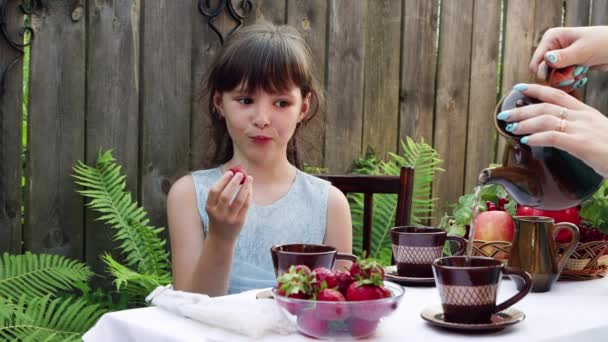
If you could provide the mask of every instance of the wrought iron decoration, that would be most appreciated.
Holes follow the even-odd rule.
[[[220,41],[223,44],[226,38],[241,27],[243,24],[243,19],[247,17],[251,12],[253,8],[252,0],[239,0],[238,7],[239,11],[236,10],[233,4],[233,0],[216,0],[218,5],[212,8],[212,0],[199,0],[198,7],[200,13],[209,18],[208,23],[212,30],[218,34]],[[215,19],[220,15],[225,8],[227,8],[229,14],[237,23],[236,27],[232,28],[225,36],[214,24]]]
[[[10,0],[0,0],[0,33],[12,48],[19,52],[19,55],[9,62],[7,66],[2,70],[0,70],[0,97],[1,99],[6,89],[6,78],[8,73],[17,65],[19,60],[24,54],[24,48],[30,44],[34,38],[34,32],[31,26],[24,26],[19,29],[19,37],[23,38],[26,32],[29,32],[29,39],[26,43],[12,38],[8,31],[7,7]],[[29,5],[20,4],[19,7],[23,14],[30,14],[35,10],[46,5],[46,0],[30,0]]]

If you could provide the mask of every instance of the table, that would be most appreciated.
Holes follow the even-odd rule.
[[[426,342],[441,341],[487,340],[496,341],[544,341],[548,342],[583,341],[608,341],[608,278],[580,282],[568,281],[557,282],[549,293],[531,293],[513,307],[526,313],[526,320],[502,331],[487,334],[465,335],[432,327],[420,318],[420,310],[429,305],[440,305],[439,296],[436,288],[405,287],[406,291],[398,310],[382,322],[373,336],[368,339],[374,341],[422,341]],[[155,307],[149,307],[115,312],[105,314],[84,337],[85,342],[110,341],[248,341],[248,338],[181,317]],[[307,341],[313,340],[299,334],[283,336],[279,335],[267,336],[259,341]],[[514,282],[504,279],[499,290],[499,301],[516,292]]]

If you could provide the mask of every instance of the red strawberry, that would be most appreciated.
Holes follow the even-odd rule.
[[[314,268],[313,272],[316,278],[316,285],[318,289],[329,288],[334,288],[338,286],[338,279],[335,273],[324,267]],[[323,283],[325,283],[325,287],[323,287]]]
[[[345,298],[341,293],[336,290],[332,289],[324,289],[319,292],[317,296],[317,300],[321,302],[316,302],[315,313],[317,318],[324,320],[331,321],[338,320],[342,320],[346,318],[348,314],[348,306],[333,302],[345,302]],[[330,303],[321,303],[323,302],[332,302]]]
[[[391,292],[382,286],[374,285],[362,285],[356,282],[351,284],[347,290],[346,297],[347,301],[372,301],[378,299],[391,297]],[[394,303],[387,302],[381,301],[383,302],[371,302],[355,306],[353,306],[353,316],[369,320],[377,320],[385,316],[396,308]]]
[[[392,293],[385,288],[381,286],[373,285],[361,285],[357,282],[351,284],[348,288],[345,296],[348,301],[363,301],[372,300],[390,297]]]
[[[294,267],[296,272],[305,274],[307,275],[311,273],[311,271],[309,267],[305,265],[295,265],[292,267]]]
[[[237,173],[241,173],[243,175],[243,179],[241,180],[240,184],[244,184],[247,174],[245,170],[240,166],[237,166],[230,168],[229,171],[232,171],[235,176]]]
[[[354,281],[349,272],[343,271],[336,271],[335,274],[338,281],[338,287],[339,291],[343,294],[345,294],[348,288],[353,281]]]
[[[379,320],[372,321],[351,317],[346,321],[350,332],[351,336],[355,338],[363,338],[372,335],[375,331],[379,323]]]
[[[351,265],[350,270],[350,274],[353,279],[357,281],[366,279],[379,278],[376,280],[382,281],[384,277],[384,272],[383,268],[381,264],[375,260],[371,259],[361,259]]]
[[[308,267],[304,266],[304,267],[291,266],[288,272],[278,277],[277,294],[298,299],[309,299],[313,293],[313,285],[315,282],[315,278]],[[301,303],[302,305],[298,305],[300,303],[290,302],[281,302],[279,304],[284,303],[284,307],[292,314],[297,314],[305,303]]]
[[[327,330],[327,321],[319,319],[314,314],[315,310],[306,310],[299,315],[297,319],[297,323],[299,330],[303,333],[312,337],[321,338],[325,337]]]

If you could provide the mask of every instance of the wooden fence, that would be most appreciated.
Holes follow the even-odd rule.
[[[153,224],[165,225],[165,196],[175,175],[209,165],[210,139],[204,105],[195,99],[211,59],[221,45],[217,35],[208,25],[209,19],[200,13],[197,0],[55,0],[49,1],[29,0],[36,5],[30,18],[34,33],[29,70],[29,107],[26,168],[22,170],[22,63],[6,72],[6,91],[0,97],[0,251],[56,253],[87,261],[98,272],[101,266],[97,256],[112,247],[110,231],[94,221],[95,215],[86,210],[73,182],[71,168],[77,160],[93,162],[100,148],[112,148],[128,177],[128,186],[150,213]],[[444,159],[446,172],[437,177],[432,194],[440,199],[440,207],[455,202],[460,194],[471,191],[478,172],[499,157],[491,115],[502,89],[509,89],[514,83],[532,80],[526,67],[537,42],[547,28],[560,25],[575,26],[608,23],[608,0],[252,0],[253,9],[244,24],[263,20],[296,26],[312,47],[318,74],[327,91],[328,105],[298,139],[304,162],[342,174],[370,145],[381,155],[399,150],[398,141],[406,135],[432,143]],[[0,36],[0,72],[20,54],[8,42],[17,39],[24,19],[17,0],[0,0],[0,8],[5,10],[9,39]],[[608,113],[607,75],[591,73],[585,101],[604,112]],[[225,33],[234,23],[225,10],[214,22]],[[21,175],[27,180],[23,194]],[[237,8],[241,0],[232,0]],[[20,213],[24,205],[23,224]]]

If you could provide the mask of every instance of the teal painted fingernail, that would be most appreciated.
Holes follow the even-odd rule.
[[[573,73],[573,76],[576,77],[580,75],[580,74],[584,72],[585,68],[584,66],[580,65],[576,67]]]
[[[517,127],[517,123],[511,123],[506,126],[506,130],[509,132],[514,132]]]
[[[583,68],[585,69],[581,72],[584,73],[588,72],[589,68],[588,66],[584,66]]]
[[[520,84],[517,84],[512,88],[518,91],[522,92],[528,89],[528,87],[527,85],[523,83],[518,83]]]
[[[563,81],[558,84],[561,87],[563,87],[572,85],[575,81],[574,79],[568,79],[570,80]]]
[[[575,89],[581,88],[587,83],[588,79],[589,78],[585,77],[575,82],[572,86]]]
[[[504,111],[502,112],[497,115],[497,119],[499,120],[503,120],[503,121],[508,119],[510,115],[511,114],[507,111]]]
[[[548,61],[553,64],[554,63],[556,63],[558,59],[557,54],[553,52],[548,52],[545,56]]]
[[[526,135],[524,138],[523,136],[520,140],[521,143],[524,144],[528,144],[528,138]]]

